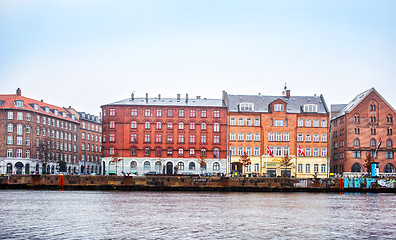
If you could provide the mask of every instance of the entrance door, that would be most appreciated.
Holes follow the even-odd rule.
[[[21,162],[17,162],[15,165],[16,169],[16,174],[22,174],[23,164]]]
[[[173,174],[173,163],[172,162],[168,162],[166,165],[166,174]]]

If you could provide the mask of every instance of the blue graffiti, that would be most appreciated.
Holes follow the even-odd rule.
[[[366,188],[369,188],[371,184],[371,183],[376,182],[376,179],[372,178],[343,178],[344,186],[344,188],[361,188],[361,184],[365,182],[366,182]]]

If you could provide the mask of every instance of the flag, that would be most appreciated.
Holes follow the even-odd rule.
[[[305,157],[305,154],[302,148],[300,147],[302,146],[298,146],[298,153],[299,153],[303,156]]]
[[[377,150],[379,148],[382,142],[381,138],[380,138],[377,146]]]
[[[267,148],[267,155],[271,155],[269,156],[274,157],[268,145]]]

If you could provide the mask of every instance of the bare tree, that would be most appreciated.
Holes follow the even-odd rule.
[[[42,166],[42,173],[44,174],[48,174],[51,172],[47,171],[47,168],[49,161],[53,159],[54,154],[54,150],[52,144],[51,138],[49,137],[44,137],[46,138],[42,138],[40,143],[36,150],[38,154],[38,158]]]

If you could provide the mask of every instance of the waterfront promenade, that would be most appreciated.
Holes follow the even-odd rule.
[[[185,175],[158,175],[136,176],[96,176],[74,175],[0,175],[0,188],[5,189],[53,189],[76,190],[154,190],[159,191],[163,190],[168,191],[203,191],[268,192],[375,192],[383,192],[396,193],[396,178],[339,178],[313,179],[291,178],[247,177],[203,177],[196,175],[187,176]]]

